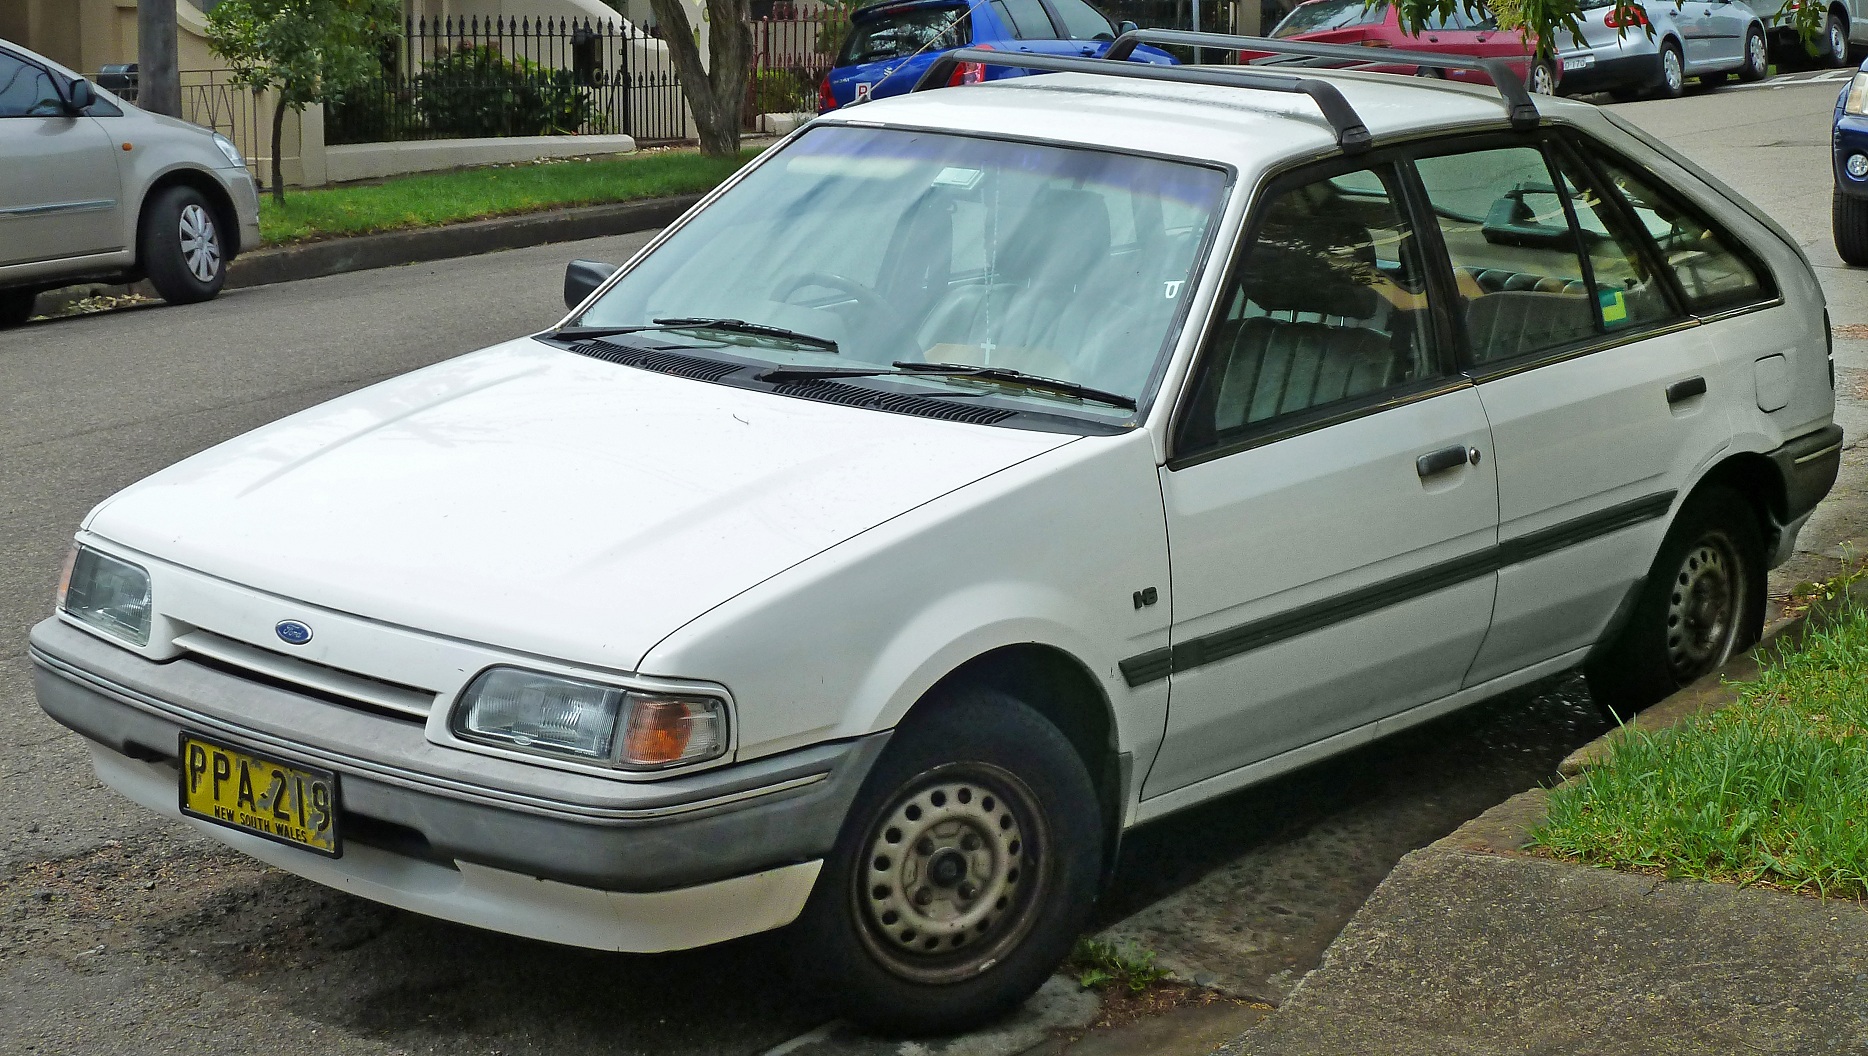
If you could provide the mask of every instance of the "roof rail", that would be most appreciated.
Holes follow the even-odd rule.
[[[1359,65],[1408,65],[1445,70],[1475,70],[1487,74],[1504,101],[1511,126],[1522,130],[1537,126],[1541,116],[1519,76],[1500,60],[1351,45],[1317,43],[1290,39],[1157,29],[1136,29],[1123,34],[1110,46],[1103,58],[1122,62],[1130,57],[1139,43],[1271,52],[1313,59],[1342,60]]]
[[[1076,72],[1133,79],[1226,86],[1309,96],[1334,130],[1337,144],[1347,153],[1367,149],[1372,137],[1364,122],[1335,86],[1326,81],[1302,76],[1295,71],[1274,71],[1231,66],[1209,67],[1171,66],[1082,57],[1041,55],[972,48],[964,48],[941,54],[924,73],[911,91],[920,92],[947,86],[960,62],[1052,72]]]

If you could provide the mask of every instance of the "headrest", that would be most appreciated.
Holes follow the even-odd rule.
[[[1267,312],[1287,311],[1357,319],[1371,319],[1378,311],[1380,299],[1370,285],[1378,277],[1375,269],[1352,254],[1329,255],[1310,247],[1299,249],[1261,241],[1251,248],[1241,281],[1248,297]]]
[[[1100,193],[1079,189],[1055,187],[1038,192],[1033,198],[997,259],[998,282],[1018,284],[1040,277],[1072,285],[1111,252],[1111,231],[1108,209]]]

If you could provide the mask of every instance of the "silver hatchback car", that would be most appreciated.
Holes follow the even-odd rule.
[[[1557,35],[1561,71],[1560,91],[1567,96],[1607,91],[1618,100],[1629,100],[1647,91],[1667,99],[1681,95],[1689,77],[1714,86],[1735,75],[1742,81],[1756,81],[1767,75],[1769,58],[1764,24],[1755,11],[1741,0],[1661,0],[1620,4],[1615,0],[1583,0],[1579,17],[1583,30],[1582,40],[1560,31]]]
[[[178,304],[209,299],[221,291],[229,262],[259,241],[257,189],[235,144],[209,129],[137,109],[50,60],[0,40],[0,328],[27,320],[39,291],[89,281],[122,282],[146,277],[164,299]]]

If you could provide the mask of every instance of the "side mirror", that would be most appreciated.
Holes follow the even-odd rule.
[[[615,264],[585,260],[574,260],[567,266],[563,288],[564,301],[567,308],[574,308],[580,304],[619,268]]]
[[[94,88],[88,80],[79,78],[72,81],[68,89],[68,98],[67,105],[68,111],[75,115],[83,113],[95,103],[97,99]]]
[[[1140,28],[1138,24],[1130,20],[1124,20],[1118,24],[1118,34],[1125,34],[1136,31]]]

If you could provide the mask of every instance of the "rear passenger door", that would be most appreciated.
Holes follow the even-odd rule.
[[[1679,302],[1670,277],[1619,201],[1604,199],[1587,167],[1541,139],[1508,138],[1419,157],[1415,165],[1456,281],[1470,372],[1491,427],[1498,478],[1500,574],[1492,627],[1466,682],[1470,687],[1545,660],[1579,660],[1648,569],[1684,485],[1730,442],[1730,424],[1722,405],[1730,380]]]
[[[1235,261],[1196,368],[1177,409],[1171,456],[1160,476],[1170,535],[1172,649],[1125,660],[1122,669],[1132,685],[1172,677],[1166,741],[1142,789],[1165,810],[1250,780],[1251,765],[1456,691],[1486,632],[1492,605],[1497,495],[1486,420],[1475,390],[1446,357],[1443,320],[1430,310],[1425,253],[1402,207],[1403,181],[1395,168],[1358,161],[1284,178],[1267,191]]]

